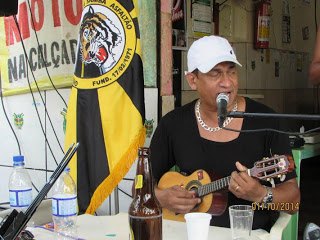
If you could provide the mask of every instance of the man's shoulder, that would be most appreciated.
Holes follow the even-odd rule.
[[[247,97],[245,97],[246,103],[246,112],[254,112],[269,113],[273,113],[275,112],[272,108],[268,106],[263,103],[257,101]]]

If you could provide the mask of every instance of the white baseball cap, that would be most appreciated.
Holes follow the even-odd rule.
[[[192,72],[196,69],[203,73],[209,72],[213,67],[222,62],[233,62],[241,66],[242,66],[238,61],[232,47],[227,39],[217,36],[206,36],[197,40],[190,46],[187,57],[188,61],[188,72]]]

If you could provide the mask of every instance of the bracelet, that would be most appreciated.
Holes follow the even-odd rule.
[[[265,189],[266,187],[267,193],[262,200],[263,205],[264,204],[267,204],[272,203],[273,199],[273,197],[272,188],[265,186],[264,185]]]

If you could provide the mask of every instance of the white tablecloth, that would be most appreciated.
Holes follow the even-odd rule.
[[[128,217],[127,213],[121,213],[111,216],[95,216],[86,214],[78,216],[77,225],[78,239],[95,240],[129,240],[129,230]],[[183,222],[179,222],[167,220],[163,220],[163,240],[187,240],[187,235],[186,224]],[[229,228],[226,228],[210,226],[208,239],[227,240],[231,240],[231,233]],[[27,228],[35,235],[35,239],[40,240],[57,239],[56,233],[40,228],[31,228]],[[252,240],[267,239],[268,233],[262,230],[256,230],[252,232]]]

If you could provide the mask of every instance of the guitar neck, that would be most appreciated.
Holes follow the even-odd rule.
[[[226,188],[228,186],[229,186],[231,176],[228,176],[204,185],[199,187],[197,193],[198,191],[198,196],[201,197],[213,192]]]

